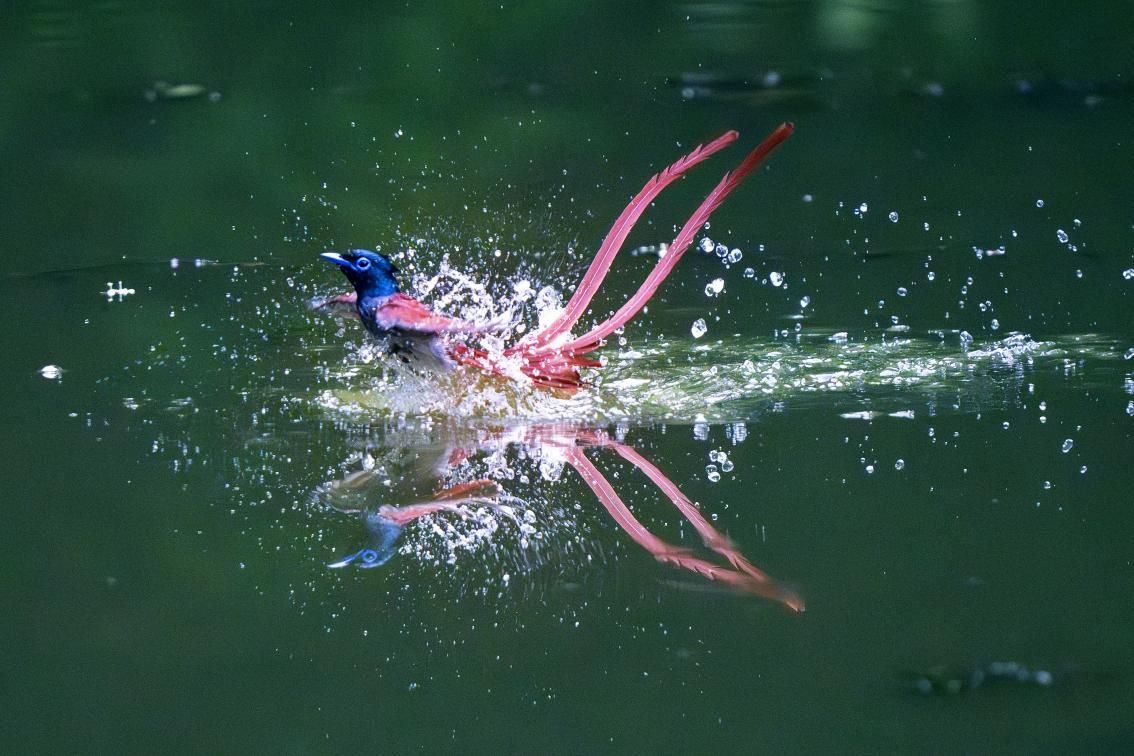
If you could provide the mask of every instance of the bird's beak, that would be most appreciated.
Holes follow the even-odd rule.
[[[340,254],[335,252],[325,252],[320,254],[321,258],[340,266],[348,267],[352,263]]]

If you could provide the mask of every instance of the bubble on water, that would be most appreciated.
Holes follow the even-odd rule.
[[[899,458],[895,462],[894,466],[895,470],[900,471],[904,469],[905,463],[903,459]]]
[[[1070,452],[1074,445],[1073,439],[1068,438],[1063,441],[1061,448],[1062,453],[1066,454]]]
[[[784,276],[781,272],[771,271],[768,276],[769,282],[775,287],[779,287],[783,284],[784,280]]]
[[[705,237],[700,240],[699,247],[703,253],[708,254],[712,253],[716,245],[712,239],[708,237]]]
[[[811,203],[813,200],[813,195],[809,194],[804,194],[802,197],[802,201],[806,203]]]
[[[728,254],[727,259],[726,257],[728,263],[733,264],[738,263],[743,257],[742,251],[738,248],[733,248]]]
[[[707,440],[709,433],[709,426],[703,415],[698,414],[692,428],[693,438],[698,441],[703,441]]]
[[[1128,402],[1126,409],[1126,414],[1129,416],[1134,416],[1134,399]]]
[[[898,287],[897,292],[898,296],[903,297],[907,296],[908,292],[907,287]]]
[[[731,472],[734,468],[734,464],[731,460],[725,459],[721,463],[721,468],[722,472]]]
[[[710,464],[706,466],[706,476],[709,481],[714,483],[719,481],[721,477],[720,472],[718,472],[716,465]]]
[[[933,271],[928,271],[927,274],[927,280],[930,281],[934,281],[935,279],[935,272]]]
[[[1086,474],[1088,470],[1088,469],[1087,465],[1082,465],[1079,470],[1080,474]]]
[[[930,230],[930,224],[927,222],[923,222],[923,230],[927,232]]]
[[[858,209],[858,213],[863,214],[868,212],[868,204],[864,202],[859,205]]]
[[[801,298],[799,305],[800,304],[801,309],[805,309],[810,305],[811,301],[810,296],[805,296]]]
[[[394,132],[395,139],[396,138],[401,138],[404,134],[404,133],[403,129],[399,128]]]
[[[723,292],[725,285],[723,278],[717,278],[707,283],[704,290],[706,296],[713,297],[717,296]]]
[[[748,266],[743,272],[743,277],[747,279],[751,279],[755,278],[755,274],[756,274],[754,269]]]
[[[865,468],[865,472],[868,474],[873,474],[875,470],[875,466],[872,464],[868,464]]]
[[[1069,241],[1069,237],[1067,233],[1062,229],[1057,229],[1056,235],[1059,242],[1062,243],[1066,243]]]
[[[999,330],[1000,326],[999,319],[993,318],[990,323],[990,328],[994,331]]]
[[[899,214],[895,211],[891,211],[888,216],[889,220],[893,223],[897,223],[899,219]]]
[[[967,352],[971,345],[972,345],[973,339],[972,335],[967,331],[962,331],[959,335],[962,350]]]
[[[1050,490],[1053,486],[1053,485],[1050,480],[1045,480],[1043,484],[1043,488],[1046,490]]]
[[[706,334],[708,329],[705,321],[703,318],[699,318],[691,325],[691,332],[694,338],[700,338]]]
[[[729,253],[729,249],[726,245],[722,244],[717,244],[714,251],[717,257],[723,259],[727,257]]]
[[[1035,203],[1036,208],[1043,208],[1045,204],[1044,200],[1042,199],[1037,199]]]
[[[1122,275],[1125,280],[1134,280],[1134,268],[1130,268],[1123,271]]]
[[[719,461],[720,452],[718,450],[714,449],[709,451],[708,457],[710,461],[715,463]]]
[[[1124,359],[1129,360],[1134,359],[1134,347],[1131,347],[1124,352]]]

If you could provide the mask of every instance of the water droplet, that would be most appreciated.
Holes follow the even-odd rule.
[[[1060,243],[1066,243],[1069,241],[1069,237],[1067,233],[1062,229],[1058,229],[1056,233],[1057,238]]]
[[[894,468],[899,471],[903,470],[905,466],[905,463],[903,459],[900,458],[895,461]]]
[[[895,211],[891,211],[888,216],[889,220],[893,223],[897,223],[899,219],[899,214]]]
[[[1087,465],[1082,465],[1079,470],[1080,474],[1086,474],[1088,470],[1088,469]]]
[[[860,214],[864,214],[868,212],[868,204],[864,202],[858,207],[858,211]]]
[[[1064,440],[1062,445],[1061,450],[1063,454],[1069,453],[1072,449],[1074,445],[1073,439],[1068,438]]]
[[[1134,268],[1130,268],[1123,271],[1122,275],[1125,280],[1134,280]]]
[[[999,319],[993,318],[990,323],[990,328],[994,331],[999,330],[1000,326]]]
[[[904,297],[908,295],[908,291],[906,287],[899,287],[897,291],[898,296]]]
[[[703,318],[699,318],[691,325],[691,332],[694,338],[700,338],[708,332],[707,324]]]
[[[800,301],[800,308],[807,308],[811,302],[810,296],[803,296]]]
[[[755,271],[752,267],[747,267],[743,272],[743,277],[747,279],[753,279],[755,276]],[[1131,273],[1134,273],[1134,269],[1132,269]]]
[[[931,271],[927,271],[927,280],[931,281],[935,280],[935,272]]]
[[[1045,204],[1043,199],[1037,199],[1035,203],[1036,207],[1039,208],[1043,208]]]
[[[813,201],[813,196],[810,194],[804,194],[802,197],[802,201],[806,203],[809,203]]]
[[[769,272],[769,281],[774,287],[778,287],[782,285],[784,281],[784,277],[783,274],[775,271]]]
[[[866,465],[865,470],[867,474],[871,474],[875,471],[875,467],[873,464],[870,464]]]

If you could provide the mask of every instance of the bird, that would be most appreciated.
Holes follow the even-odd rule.
[[[449,369],[456,364],[444,339],[446,335],[479,333],[492,328],[492,324],[476,324],[435,313],[420,301],[402,292],[396,277],[398,269],[385,254],[356,248],[345,253],[323,252],[320,257],[339,266],[355,289],[354,304],[358,317],[368,332],[387,342],[389,352],[408,362],[420,362],[436,368]]]
[[[655,293],[712,214],[742,181],[794,132],[794,125],[788,121],[780,125],[716,185],[686,222],[636,293],[614,314],[579,337],[572,337],[571,330],[598,292],[616,256],[637,220],[661,192],[689,169],[733,143],[740,135],[734,130],[698,147],[651,178],[618,216],[563,311],[549,325],[494,354],[465,343],[464,338],[500,329],[502,322],[476,323],[433,312],[427,305],[403,292],[396,276],[398,269],[384,253],[365,249],[322,252],[321,258],[338,266],[355,290],[312,303],[315,307],[335,314],[359,317],[367,331],[385,342],[389,352],[407,362],[447,371],[462,363],[490,374],[526,380],[535,388],[572,393],[587,385],[580,370],[600,367],[602,363],[588,355],[603,346],[606,338],[631,320]]]

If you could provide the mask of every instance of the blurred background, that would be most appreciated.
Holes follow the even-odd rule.
[[[954,0],[441,3],[13,0],[0,6],[0,300],[3,304],[2,488],[8,545],[1,560],[4,749],[375,751],[1127,750],[1134,744],[1130,508],[1134,376],[1133,6],[1125,0],[1080,5]],[[634,234],[594,313],[617,307],[717,178],[783,120],[797,132],[713,219],[704,236],[744,254],[734,265],[694,251],[612,352],[611,378],[632,380],[580,409],[542,404],[472,417],[366,378],[381,369],[358,358],[360,331],[307,313],[305,300],[345,286],[315,255],[329,247],[376,247],[397,256],[408,278],[437,270],[443,258],[506,294],[518,278],[567,291],[630,196],[654,173],[697,145],[735,127],[741,142],[667,191]],[[407,551],[380,571],[332,572],[325,565],[365,541],[364,527],[318,493],[358,468],[385,469],[395,488],[455,440],[550,414],[554,420],[617,432],[664,469],[749,556],[807,599],[804,615],[679,574],[628,543],[573,473],[526,490],[523,445],[508,446],[517,481],[548,544],[537,554],[513,532],[463,549],[428,524],[407,535]],[[591,452],[643,519],[685,547],[698,539],[625,463]],[[410,502],[429,482],[395,499],[379,481],[365,505]],[[735,470],[714,480],[708,469],[725,449]]]

